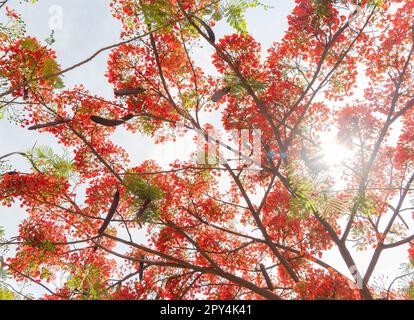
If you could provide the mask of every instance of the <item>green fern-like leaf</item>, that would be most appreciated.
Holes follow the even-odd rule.
[[[247,23],[245,18],[245,14],[246,10],[250,8],[261,7],[265,9],[269,8],[269,6],[264,5],[257,0],[228,0],[218,8],[220,9],[214,13],[213,19],[219,20],[224,16],[229,25],[234,28],[237,32],[242,33],[247,33]]]
[[[68,178],[72,178],[75,172],[75,168],[73,163],[66,154],[62,156],[55,154],[52,148],[47,146],[39,146],[34,149],[31,153],[32,159],[38,168],[42,171],[55,175],[62,177]]]
[[[293,193],[296,195],[290,202],[291,214],[295,217],[306,217],[313,211],[318,212],[321,216],[325,217],[342,215],[349,210],[351,204],[353,199],[352,195],[344,196],[339,198],[324,191],[319,191],[317,183],[311,181],[305,177],[297,174],[294,174],[292,169],[288,169],[287,175],[288,181]]]
[[[128,174],[124,180],[124,184],[127,190],[133,198],[133,201],[131,209],[132,213],[134,214],[140,211],[145,202],[149,200],[150,202],[143,213],[139,218],[140,222],[150,222],[160,215],[159,208],[156,201],[163,197],[163,193],[161,189],[154,185],[150,183],[141,177],[132,174]]]

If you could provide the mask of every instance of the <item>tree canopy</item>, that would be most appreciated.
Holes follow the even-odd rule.
[[[0,112],[4,121],[11,121],[25,130],[51,134],[64,150],[61,154],[49,146],[37,146],[27,151],[0,155],[0,202],[4,208],[19,205],[28,213],[14,238],[0,240],[0,251],[7,246],[11,252],[1,265],[14,280],[34,283],[46,291],[45,299],[413,299],[414,237],[413,233],[414,195],[414,0],[296,0],[284,37],[265,52],[249,31],[245,14],[251,8],[266,10],[269,6],[256,0],[110,0],[110,11],[123,25],[120,42],[101,49],[76,65],[63,68],[49,41],[42,41],[28,34],[20,15],[7,7],[7,1],[0,1],[0,10],[8,21],[0,25]],[[196,133],[194,158],[204,159],[173,159],[169,168],[160,167],[158,158],[132,166],[127,149],[115,144],[111,135],[122,127],[133,134],[149,136],[156,144],[164,144],[186,134]],[[62,75],[83,66],[105,51],[110,51],[105,75],[114,92],[113,99],[102,98],[81,84],[67,88]],[[379,286],[372,277],[385,251],[402,250],[408,252],[399,276],[387,286]],[[207,74],[194,54],[200,44],[210,47],[217,75]],[[324,254],[336,250],[346,272],[326,262]],[[27,298],[4,285],[0,283],[0,298]],[[244,136],[240,149],[231,147],[224,136],[235,133]],[[234,32],[218,39],[215,30],[216,23],[227,23]],[[355,254],[373,253],[366,268],[358,264]],[[15,166],[16,156],[27,161],[27,170],[19,171]],[[223,134],[212,135],[214,128]],[[259,144],[254,133],[260,133]]]

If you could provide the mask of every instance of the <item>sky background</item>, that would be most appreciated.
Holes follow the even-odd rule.
[[[52,46],[57,54],[58,60],[63,68],[70,66],[88,57],[102,47],[118,42],[121,25],[118,20],[112,17],[109,8],[109,0],[42,0],[33,5],[11,0],[8,5],[22,16],[27,26],[28,35],[34,36],[41,40],[45,39],[50,35],[49,20],[52,16],[50,10],[58,7],[62,9],[63,25],[61,29],[55,30],[54,37],[56,41]],[[265,11],[261,9],[251,9],[247,14],[248,27],[249,31],[262,45],[263,51],[270,47],[273,42],[281,39],[287,27],[287,16],[294,6],[294,0],[266,0],[262,2],[274,7]],[[121,129],[114,136],[114,142],[126,148],[130,155],[133,163],[137,165],[145,159],[158,159],[164,166],[174,159],[177,152],[188,152],[173,145],[154,146],[148,138],[129,134]],[[91,93],[99,95],[109,99],[113,99],[113,89],[108,83],[104,75],[106,71],[108,51],[97,57],[91,62],[64,75],[65,85],[69,88],[82,83]],[[53,139],[47,134],[40,134],[17,127],[5,121],[0,121],[0,154],[5,154],[11,152],[29,150],[34,144],[41,145],[50,145],[58,149]],[[391,277],[398,273],[398,265],[407,258],[406,248],[399,250],[392,250],[384,252],[375,275],[387,274]],[[22,210],[16,206],[10,209],[0,207],[0,225],[6,229],[6,236],[10,237],[17,234],[18,223],[26,216]],[[214,69],[211,64],[211,51],[206,47],[196,53],[196,62],[206,70],[213,73]],[[339,270],[347,270],[336,252],[331,252],[323,257]],[[365,270],[372,253],[368,252],[363,254],[357,254],[357,263]],[[223,23],[219,23],[215,30],[217,37],[234,32]],[[17,158],[12,161],[22,166],[22,162]]]

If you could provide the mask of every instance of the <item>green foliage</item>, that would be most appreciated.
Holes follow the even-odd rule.
[[[139,129],[142,134],[150,136],[156,130],[156,126],[151,122],[153,120],[149,117],[146,117],[144,116],[139,119]]]
[[[5,280],[7,278],[8,274],[7,270],[1,265],[0,266],[0,278],[1,280]],[[3,257],[0,257],[0,262],[4,261],[3,260]]]
[[[304,218],[308,216],[312,212],[313,206],[313,201],[309,197],[313,189],[313,187],[311,183],[302,177],[298,177],[290,176],[288,179],[291,186],[293,192],[296,196],[290,200],[290,212],[292,217],[296,218],[300,217]]]
[[[0,105],[0,120],[3,120],[5,116],[5,112],[6,108],[4,106]]]
[[[7,271],[3,266],[3,261],[4,259],[2,255],[0,255],[0,280],[2,281],[0,284],[0,300],[15,300],[16,298],[15,294],[7,289],[3,284],[7,277],[8,276]],[[5,232],[4,228],[0,226],[0,240],[4,239]],[[5,251],[7,248],[7,246],[0,246],[1,251]]]
[[[17,19],[15,18],[9,19],[6,23],[0,22],[0,38],[3,41],[7,39],[10,41],[13,41],[25,35],[26,31],[26,26],[23,20],[19,17]]]
[[[357,204],[362,215],[368,217],[372,215],[375,211],[375,199],[371,198],[373,197],[366,196],[362,196],[357,200]]]
[[[411,283],[408,289],[408,296],[410,300],[414,300],[414,283]]]
[[[132,174],[128,174],[124,180],[124,184],[127,190],[133,199],[132,209],[134,213],[139,212],[146,201],[150,201],[150,203],[139,219],[142,222],[150,222],[159,216],[159,208],[155,202],[163,197],[163,193],[161,189],[151,184],[147,181],[140,177]]]
[[[45,240],[37,241],[36,239],[32,240],[33,239],[27,239],[25,242],[25,244],[29,246],[36,247],[45,251],[45,252],[49,252],[54,253],[56,250],[56,245],[50,241],[49,240]]]
[[[293,217],[306,217],[314,211],[324,217],[343,215],[349,208],[352,197],[348,197],[340,199],[324,191],[319,191],[316,185],[306,178],[302,176],[293,174],[293,170],[288,170],[288,181],[291,188],[296,197],[293,197],[290,202],[290,212]]]
[[[16,300],[16,298],[15,294],[6,288],[4,287],[0,287],[0,300],[3,301],[12,300]]]
[[[335,197],[331,196],[326,193],[322,192],[316,197],[315,202],[315,207],[319,213],[326,217],[332,216],[341,215],[349,209],[349,205],[351,198],[343,199],[338,199]]]
[[[250,8],[261,7],[265,9],[269,8],[269,6],[264,5],[257,0],[228,0],[226,1],[221,1],[220,4],[213,9],[213,6],[209,6],[199,13],[203,15],[210,15],[213,20],[218,21],[224,18],[230,26],[234,28],[238,32],[243,33],[247,33],[247,25],[245,15],[246,10]],[[147,24],[151,25],[155,28],[163,27],[169,24],[171,15],[173,14],[175,8],[171,6],[171,2],[164,0],[159,1],[152,1],[154,2],[144,4],[141,8],[141,16]],[[131,21],[130,26],[132,27],[133,21]]]
[[[100,282],[101,276],[101,270],[92,264],[87,264],[83,269],[81,273],[70,276],[67,280],[66,284],[68,288],[80,295],[81,299],[88,300],[96,300],[102,298],[106,294],[105,286]]]
[[[32,160],[40,170],[44,172],[62,177],[68,178],[68,179],[73,177],[75,173],[75,168],[73,163],[66,154],[62,156],[55,154],[52,148],[47,146],[39,146],[34,149],[31,153]]]
[[[182,93],[180,96],[182,103],[182,107],[183,107],[188,110],[192,108],[195,104],[197,100],[197,95],[195,91],[190,90]]]
[[[382,0],[368,0],[368,6],[373,7],[381,7],[383,5],[384,1]]]
[[[5,160],[7,159],[2,159],[4,160],[0,160],[0,173],[3,173],[8,172],[13,170],[13,167]],[[7,196],[6,198],[3,200],[7,200]]]
[[[313,0],[313,1],[315,8],[315,12],[317,16],[322,17],[328,17],[331,13],[328,7],[328,5],[332,3],[334,1],[330,0]]]
[[[57,73],[61,70],[57,62],[54,58],[46,58],[43,63],[42,72],[41,76],[45,76],[46,77]],[[39,44],[35,39],[29,38],[24,38],[21,43],[21,47],[26,50],[31,51],[35,51],[39,50]],[[63,81],[61,77],[56,76],[48,79],[52,86],[58,89],[60,89],[64,87]]]
[[[152,185],[142,178],[132,174],[128,174],[124,180],[124,184],[127,190],[141,199],[154,201],[160,199],[163,195],[162,190],[157,187]]]
[[[141,17],[148,25],[152,25],[156,28],[164,27],[164,26],[169,24],[171,17],[173,13],[173,8],[171,5],[170,1],[162,0],[157,1],[153,1],[149,3],[144,4],[141,8]]]
[[[66,284],[70,290],[76,290],[79,286],[80,288],[81,282],[81,278],[79,276],[73,275],[68,278]]]
[[[234,28],[238,32],[243,33],[247,33],[247,25],[245,15],[246,10],[250,8],[261,7],[265,9],[269,8],[269,6],[264,5],[258,0],[225,0],[227,1],[222,1],[217,5],[213,5],[213,4],[198,12],[202,16],[210,16],[214,21],[218,21],[224,18],[230,26]],[[153,2],[143,4],[137,11],[139,12],[139,17],[154,28],[160,28],[170,24],[171,17],[177,9],[171,5],[171,1],[161,0],[159,1],[151,1]],[[134,16],[132,16],[130,20],[125,21],[127,26],[133,29],[134,27]]]
[[[51,276],[51,272],[46,268],[42,267],[44,268],[41,269],[40,276],[42,279],[47,279]]]
[[[239,77],[232,73],[227,73],[224,77],[224,83],[231,88],[231,94],[236,97],[240,97],[244,95],[246,95],[246,90],[242,84],[240,82]],[[266,89],[267,85],[266,83],[260,82],[254,79],[246,79],[247,84],[256,92],[258,92],[262,91]]]
[[[55,154],[52,148],[47,146],[39,146],[28,152],[29,157],[31,158],[33,162],[39,170],[48,174],[69,179],[73,178],[76,172],[75,167],[72,160],[70,160],[68,154],[59,155]]]
[[[55,38],[54,37],[54,30],[52,30],[50,35],[45,39],[45,41],[49,46],[56,42]]]
[[[414,259],[410,259],[410,262],[401,264],[400,269],[401,274],[399,282],[399,286],[407,295],[409,300],[414,300]]]
[[[36,51],[39,47],[39,46],[36,40],[32,38],[24,38],[23,40],[22,38],[21,44],[20,44],[23,49],[30,51]]]
[[[43,68],[43,76],[47,76],[49,75],[58,73],[60,70],[60,68],[58,64],[55,59],[51,58],[49,58],[44,61]],[[60,89],[64,87],[63,80],[59,77],[53,77],[49,79],[49,81],[54,88]]]

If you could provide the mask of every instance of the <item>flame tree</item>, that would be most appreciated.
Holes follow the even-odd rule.
[[[50,45],[26,34],[20,17],[1,1],[0,5],[9,22],[0,28],[1,114],[26,129],[52,134],[68,154],[59,156],[49,147],[38,147],[28,151],[1,155],[0,197],[4,208],[19,204],[28,213],[16,236],[1,242],[14,250],[1,266],[16,280],[34,282],[48,292],[43,299],[404,299],[413,297],[412,264],[414,257],[412,207],[414,144],[414,88],[414,0],[298,0],[288,19],[289,26],[282,39],[264,53],[260,45],[248,32],[243,13],[250,7],[265,6],[254,0],[111,0],[110,11],[123,25],[119,43],[100,49],[92,56],[70,67],[62,68]],[[261,169],[252,170],[249,161],[196,164],[190,159],[175,160],[168,169],[157,165],[157,158],[132,167],[127,150],[113,143],[110,135],[121,127],[137,135],[148,135],[156,143],[163,144],[177,137],[164,131],[182,122],[185,132],[198,131],[206,140],[213,125],[206,119],[213,114],[223,130],[261,130]],[[104,51],[110,51],[106,76],[115,91],[112,101],[98,96],[83,86],[65,87],[61,76],[87,63]],[[408,250],[405,271],[387,287],[375,285],[373,275],[384,251]],[[218,77],[206,74],[193,56],[199,43],[210,47]],[[217,39],[213,28],[220,19],[234,28],[234,33]],[[334,250],[345,267],[339,270],[324,260],[324,253]],[[344,152],[329,155],[322,142],[329,135]],[[372,254],[366,270],[356,263],[355,254]],[[25,159],[29,167],[23,173],[12,166],[17,156]],[[397,285],[397,280],[405,278],[405,286]]]

